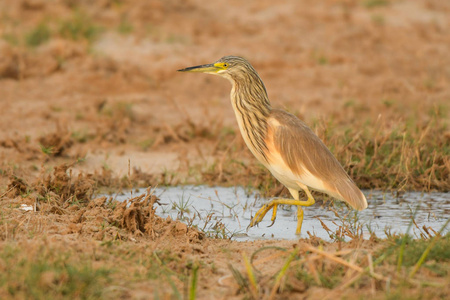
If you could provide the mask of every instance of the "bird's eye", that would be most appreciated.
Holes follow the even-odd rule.
[[[228,67],[228,65],[229,64],[225,63],[224,62],[223,67]]]

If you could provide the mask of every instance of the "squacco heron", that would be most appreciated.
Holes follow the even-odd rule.
[[[275,222],[278,205],[296,205],[298,218],[296,234],[300,234],[304,215],[302,207],[314,205],[315,201],[309,189],[327,194],[337,199],[344,201],[357,210],[364,210],[368,205],[365,197],[337,160],[320,139],[307,125],[295,116],[282,110],[272,108],[263,82],[251,64],[243,58],[235,56],[226,56],[211,64],[202,65],[186,68],[178,71],[185,72],[198,72],[218,75],[229,80],[232,84],[231,95],[231,101],[243,139],[252,153],[273,175],[279,181],[286,186],[294,199],[275,199],[262,206],[251,220],[249,227],[257,225],[272,208],[272,226]],[[308,200],[299,200],[299,190],[305,191]]]

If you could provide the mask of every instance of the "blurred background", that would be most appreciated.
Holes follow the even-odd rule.
[[[439,0],[376,0],[264,1],[101,0],[97,1],[53,0],[1,0],[0,6],[0,159],[3,179],[11,175],[30,176],[59,163],[77,161],[76,170],[122,177],[133,170],[137,184],[178,183],[244,184],[269,189],[281,189],[256,163],[241,139],[229,100],[230,84],[221,78],[207,75],[176,73],[177,69],[212,62],[226,55],[239,55],[248,58],[263,79],[274,107],[283,108],[305,120],[325,142],[361,187],[388,189],[449,190],[450,150],[449,114],[450,90],[450,2]]]

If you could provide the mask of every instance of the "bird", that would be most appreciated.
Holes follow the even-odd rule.
[[[297,206],[297,221],[296,234],[300,235],[304,216],[303,208],[314,204],[315,200],[310,190],[318,191],[329,195],[334,198],[345,202],[355,209],[360,210],[367,208],[367,201],[364,195],[338,161],[317,135],[301,120],[292,114],[272,107],[264,83],[252,65],[244,58],[237,56],[225,56],[213,63],[190,67],[178,70],[180,72],[194,72],[218,75],[229,80],[232,86],[230,96],[232,105],[241,134],[248,148],[261,164],[265,166],[277,180],[281,182],[289,191],[294,199],[274,199],[263,205],[251,219],[249,227],[253,227],[262,221],[266,214],[272,209],[271,227],[276,219],[278,205],[290,205]],[[302,201],[299,197],[301,189],[305,192],[307,199]]]

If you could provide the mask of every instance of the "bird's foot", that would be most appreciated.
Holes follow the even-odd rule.
[[[303,211],[302,206],[311,206],[315,202],[312,197],[305,201],[286,199],[279,199],[273,200],[268,203],[264,205],[258,210],[247,228],[247,231],[251,227],[255,226],[262,221],[265,216],[270,209],[273,209],[272,217],[271,219],[272,223],[267,227],[271,227],[275,223],[278,205],[294,205],[298,206],[298,211],[297,213],[298,219],[296,231],[297,236],[301,231],[303,219]]]
[[[268,227],[272,226],[275,221],[276,218],[277,204],[272,201],[264,205],[257,211],[255,215],[252,219],[247,229],[255,226],[262,221],[264,217],[269,210],[273,208],[274,210],[272,217],[272,224]]]

